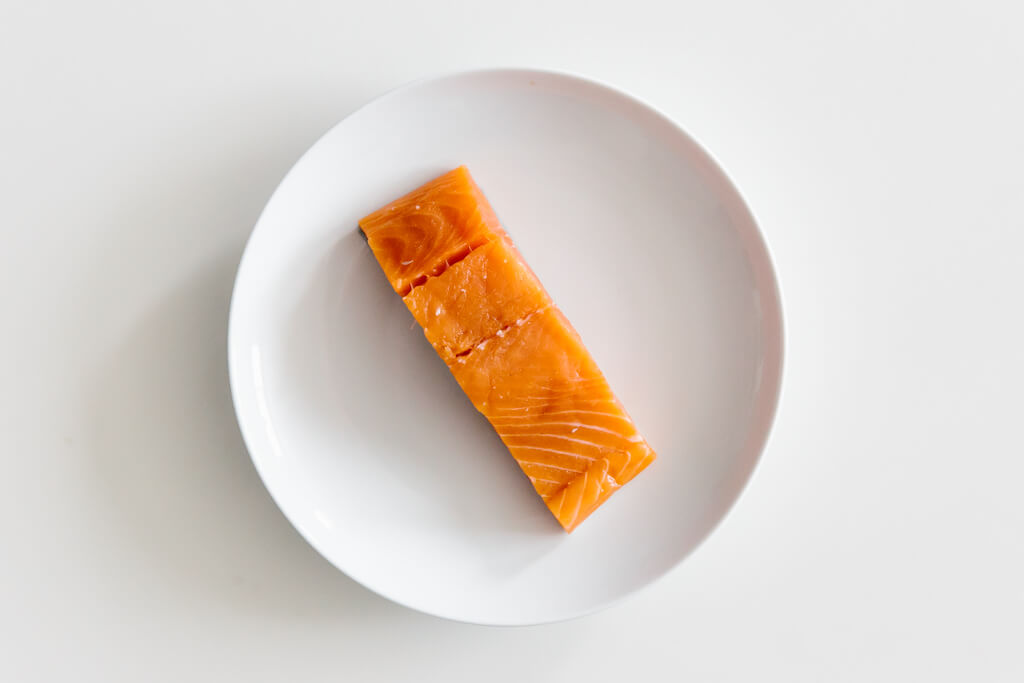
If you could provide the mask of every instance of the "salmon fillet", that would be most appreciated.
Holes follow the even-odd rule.
[[[385,274],[477,410],[485,415],[559,523],[570,533],[618,489],[649,465],[656,457],[609,386],[574,328],[553,302],[500,225],[493,210],[464,165],[437,178],[361,220],[359,224]]]

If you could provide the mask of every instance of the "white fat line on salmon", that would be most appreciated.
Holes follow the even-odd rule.
[[[588,408],[599,408],[606,405],[616,414],[626,415],[619,407],[619,405],[607,399],[599,398],[586,398],[578,396],[554,397],[543,399],[536,397],[528,399],[516,395],[509,397],[520,401],[523,405],[504,407],[503,411],[514,412],[530,409],[543,408],[549,406],[558,408],[562,410],[573,410],[565,405],[583,405]]]
[[[575,388],[572,390],[568,390],[560,394],[552,394],[543,396],[535,395],[517,395],[515,399],[523,401],[534,401],[544,403],[548,403],[554,400],[560,399],[564,400],[570,398],[577,401],[593,403],[598,402],[603,403],[612,402],[607,398],[594,398],[578,397],[576,394],[580,391],[585,391],[585,389],[579,388]]]
[[[545,467],[546,468],[568,472],[574,475],[582,474],[583,469],[575,469],[539,462],[541,461],[520,460],[519,462],[524,471],[527,466]],[[558,483],[567,483],[565,482],[555,482]]]
[[[529,420],[536,421],[540,416],[569,415],[589,415],[602,416],[617,419],[632,425],[632,421],[627,417],[621,415],[599,411],[579,410],[569,409],[564,410],[545,412],[538,414],[515,415],[509,414],[495,414],[492,420],[492,424],[497,424],[506,420]],[[525,409],[508,409],[520,411]]]
[[[566,451],[535,446],[523,445],[513,445],[518,450],[527,450],[531,451],[552,453],[564,455],[580,459],[592,463],[597,460],[597,458]],[[555,467],[554,465],[550,465],[548,466]],[[558,468],[562,470],[566,468]]]
[[[580,428],[602,432],[619,438],[632,443],[640,443],[643,439],[639,435],[629,436],[624,435],[622,432],[588,424],[569,422],[538,422],[536,426],[574,426],[570,433],[575,434]],[[530,428],[534,425],[532,424],[502,424],[500,426],[506,429],[526,429]],[[524,432],[509,435],[524,436],[556,436],[556,434],[546,433],[541,433]]]
[[[583,481],[581,485],[582,489],[577,499],[577,504],[574,513],[569,523],[570,527],[577,519],[581,509],[584,494],[586,490],[586,487],[588,472],[583,472]]]
[[[565,501],[565,496],[567,487],[563,487],[556,495],[558,496],[558,506],[557,510],[552,507],[552,511],[557,519],[560,521],[561,519],[560,517],[561,511]]]
[[[538,438],[551,438],[580,444],[600,449],[601,445],[591,440],[580,439],[564,435],[544,433],[538,434],[515,434],[501,433],[501,435],[509,446],[516,445],[521,445],[512,443],[512,440],[518,438],[525,438],[529,439]]]

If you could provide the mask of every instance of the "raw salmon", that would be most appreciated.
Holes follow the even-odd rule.
[[[393,288],[398,292],[475,407],[486,416],[564,530],[571,532],[612,494],[650,464],[656,456],[621,405],[573,327],[555,305],[502,228],[488,202],[463,165],[360,220],[360,225]]]
[[[465,167],[460,167],[432,181],[364,218],[359,223],[375,255],[396,292],[404,296],[414,287],[426,281],[427,277],[440,275],[449,265],[462,259],[473,250],[504,234],[492,209]]]

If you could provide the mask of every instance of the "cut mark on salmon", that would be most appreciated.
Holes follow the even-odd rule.
[[[467,257],[472,251],[481,247],[488,243],[491,240],[476,240],[465,245],[457,251],[447,257],[426,274],[420,275],[414,278],[405,286],[400,289],[398,293],[403,297],[407,296],[412,290],[424,284],[431,278],[435,278],[441,276],[447,270]],[[408,265],[403,260],[402,265]]]
[[[463,357],[468,355],[477,345],[476,344],[466,349],[455,354],[454,353],[455,357]]]
[[[456,358],[461,358],[465,362],[466,357],[479,348],[483,348],[487,342],[496,337],[500,338],[504,336],[509,329],[526,324],[533,316],[546,310],[551,304],[545,306],[532,311],[518,320],[500,328],[493,334],[477,342],[465,349],[451,354]]]

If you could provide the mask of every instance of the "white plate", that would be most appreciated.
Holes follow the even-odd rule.
[[[276,503],[309,543],[350,577],[396,602],[442,617],[485,624],[530,624],[564,619],[596,610],[646,585],[680,562],[722,518],[749,478],[767,437],[779,393],[782,352],[780,303],[770,259],[754,220],[734,186],[705,151],[668,118],[626,94],[575,76],[524,70],[493,70],[458,74],[405,86],[370,103],[334,127],[305,154],[276,190],[253,232],[238,271],[230,318],[230,375],[237,415],[253,461]],[[486,421],[472,407],[388,284],[357,229],[357,219],[440,173],[465,162],[526,258],[577,329],[660,458],[569,535],[561,530]]]

